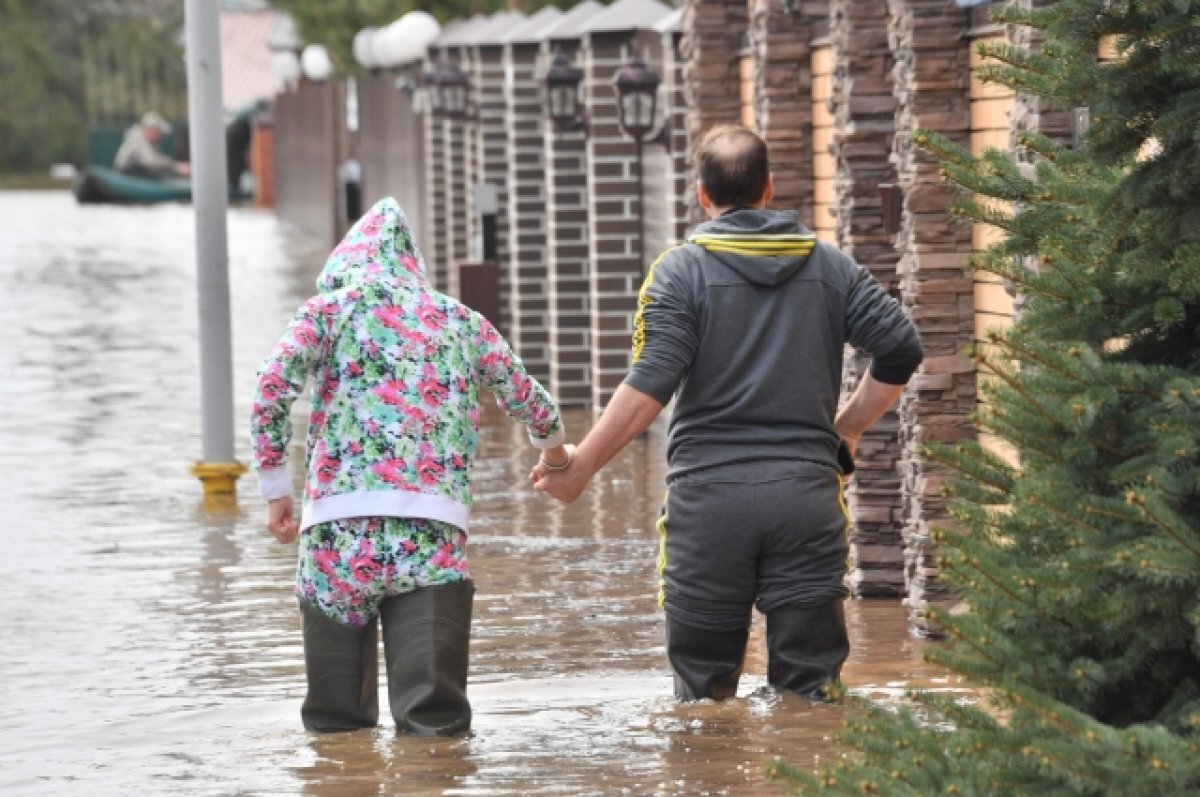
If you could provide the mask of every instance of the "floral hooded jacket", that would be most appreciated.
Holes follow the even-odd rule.
[[[506,413],[527,426],[533,446],[545,449],[561,444],[564,438],[559,412],[546,391],[528,372],[487,318],[431,288],[407,219],[394,199],[381,200],[354,226],[330,256],[317,282],[318,295],[304,303],[260,370],[251,419],[254,460],[262,493],[268,500],[292,494],[286,459],[291,434],[290,409],[311,373],[315,380],[307,441],[306,480],[301,528],[341,518],[390,516],[435,519],[467,529],[471,502],[470,477],[478,442],[480,388],[488,388]]]

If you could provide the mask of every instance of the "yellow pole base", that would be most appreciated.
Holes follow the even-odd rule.
[[[247,467],[241,463],[235,462],[196,462],[189,471],[195,476],[201,480],[205,498],[213,498],[227,496],[231,497],[236,496],[236,480],[247,471]]]

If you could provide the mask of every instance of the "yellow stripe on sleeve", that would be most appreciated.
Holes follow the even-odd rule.
[[[653,281],[656,268],[666,256],[681,246],[672,246],[659,255],[648,269],[646,277],[638,293],[637,309],[635,315],[632,348],[632,360],[635,364],[640,360],[645,344],[645,328],[644,313],[646,308],[650,303],[648,291]]]

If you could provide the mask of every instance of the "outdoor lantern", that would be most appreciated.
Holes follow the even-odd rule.
[[[556,47],[551,64],[544,78],[546,91],[547,113],[555,128],[561,131],[577,129],[581,121],[581,113],[579,91],[583,72],[569,63]]]
[[[438,97],[434,105],[445,115],[456,118],[465,117],[467,109],[467,91],[469,84],[468,78],[454,62],[443,60],[434,71],[433,78],[435,93]]]
[[[616,73],[614,80],[618,101],[618,122],[623,131],[640,142],[652,129],[654,122],[657,91],[660,81],[659,76],[647,67],[636,50],[629,61]]]
[[[322,81],[330,77],[334,71],[334,66],[325,47],[319,44],[310,44],[302,51],[300,59],[304,76],[313,81]]]

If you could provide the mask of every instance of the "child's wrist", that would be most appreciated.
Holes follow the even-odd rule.
[[[547,459],[544,451],[539,457],[539,464],[546,469],[552,471],[561,471],[570,466],[572,458],[570,452],[564,449],[563,451],[564,457],[560,462],[552,462]]]

